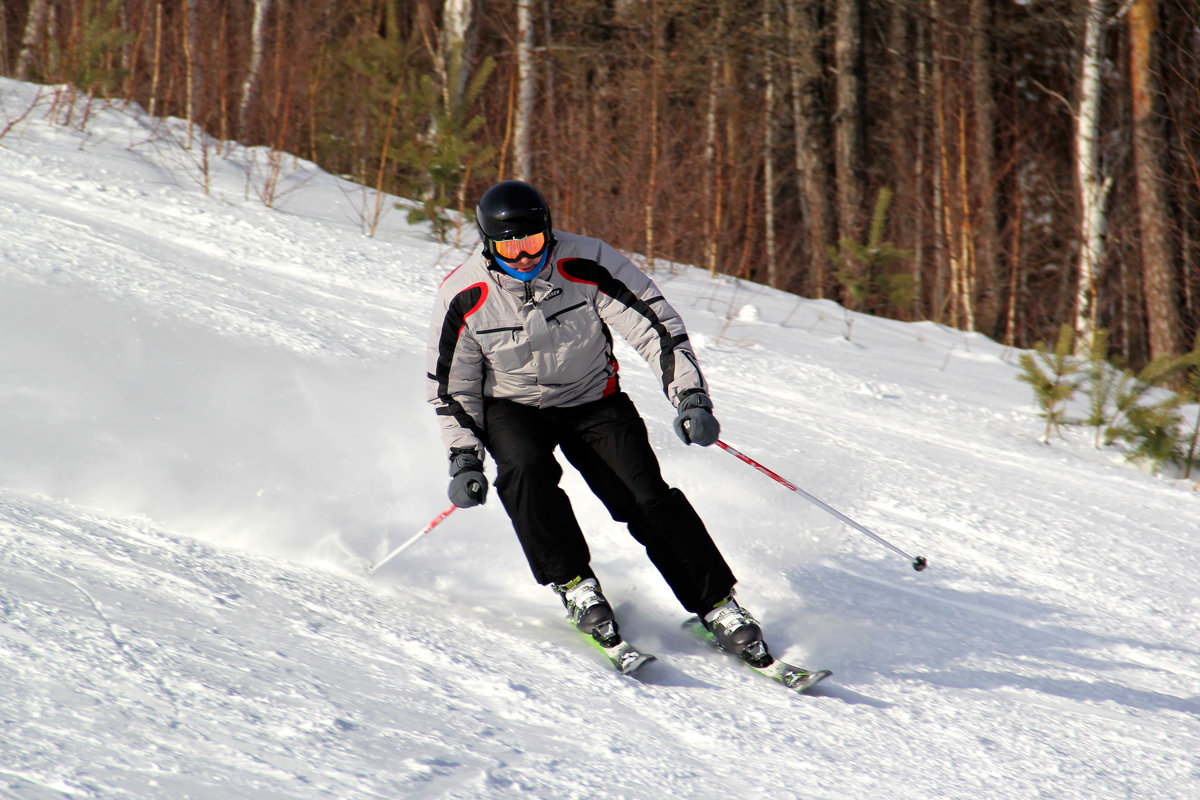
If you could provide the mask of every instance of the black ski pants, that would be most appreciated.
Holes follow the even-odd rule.
[[[638,541],[686,610],[702,615],[730,594],[736,579],[686,496],[664,482],[641,416],[627,395],[617,392],[597,401],[574,407],[538,408],[504,400],[488,399],[485,408],[488,448],[498,467],[495,487],[513,524],[536,581],[543,584],[566,582],[577,575],[592,576],[589,548],[565,492],[558,486],[563,471],[553,452],[557,446],[617,522],[627,523],[630,533]]]

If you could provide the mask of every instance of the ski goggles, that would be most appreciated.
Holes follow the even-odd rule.
[[[524,237],[515,239],[497,240],[493,241],[493,247],[496,255],[508,261],[515,261],[524,255],[532,257],[538,257],[545,248],[547,243],[547,234],[543,231]]]

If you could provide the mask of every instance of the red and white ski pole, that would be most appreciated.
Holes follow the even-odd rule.
[[[424,535],[430,532],[456,510],[457,506],[451,505],[441,512],[422,529],[413,536],[366,570],[366,575],[370,575],[408,548]]]
[[[789,489],[799,494],[804,498],[849,526],[866,535],[875,541],[907,559],[916,571],[923,571],[927,566],[927,559],[923,556],[912,557],[875,533],[809,493],[783,478],[771,470],[717,438],[715,445]]]

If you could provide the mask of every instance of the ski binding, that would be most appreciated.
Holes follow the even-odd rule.
[[[832,674],[831,670],[825,669],[813,671],[782,661],[771,656],[763,648],[761,657],[753,660],[739,656],[722,648],[710,631],[706,628],[699,617],[692,617],[683,623],[683,627],[716,649],[733,657],[746,666],[757,673],[773,680],[798,693],[804,693]]]
[[[656,660],[654,655],[640,651],[616,633],[611,622],[607,622],[596,632],[600,635],[595,636],[579,629],[568,618],[568,622],[589,641],[595,645],[608,659],[615,670],[622,675],[632,675],[646,664]]]

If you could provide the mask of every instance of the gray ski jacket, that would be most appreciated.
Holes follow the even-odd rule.
[[[618,367],[609,326],[616,329],[647,361],[673,405],[691,393],[708,390],[680,316],[665,300],[651,279],[616,250],[600,240],[556,231],[547,263],[531,282],[523,282],[494,268],[480,251],[446,276],[437,293],[428,344],[427,396],[436,413],[447,450],[474,449],[481,458],[485,440],[483,398],[501,398],[536,407],[574,406],[593,401],[618,391]]]

